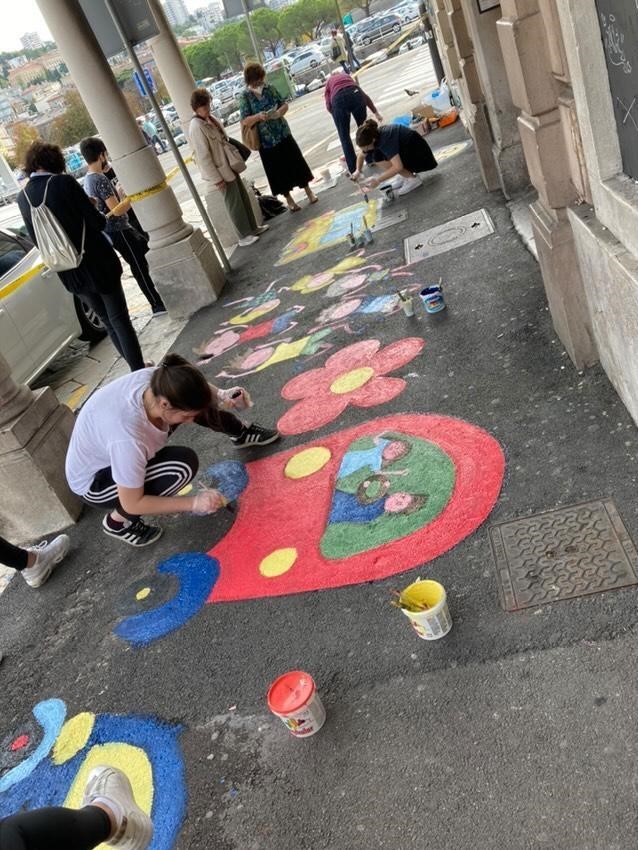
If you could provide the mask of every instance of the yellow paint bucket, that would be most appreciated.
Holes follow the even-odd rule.
[[[452,627],[452,622],[448,608],[445,588],[439,582],[432,580],[417,580],[402,591],[399,598],[401,609],[408,619],[419,637],[425,640],[436,640],[446,635]],[[419,606],[424,606],[424,610],[418,610]]]

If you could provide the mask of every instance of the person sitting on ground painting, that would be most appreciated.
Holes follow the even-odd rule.
[[[367,119],[358,129],[356,135],[356,143],[361,152],[357,156],[356,170],[352,175],[352,179],[359,180],[364,161],[371,163],[382,170],[382,176],[366,180],[364,185],[370,189],[386,184],[397,190],[397,195],[404,195],[420,187],[422,183],[419,173],[437,168],[437,162],[426,140],[414,130],[400,125],[392,124],[380,126],[373,119]]]
[[[125,774],[118,769],[106,766],[97,766],[89,773],[80,810],[61,806],[41,808],[20,812],[0,820],[0,850],[90,850],[104,843],[121,850],[146,850],[153,836],[153,825],[150,818],[136,803],[130,783]]]
[[[167,445],[169,437],[179,425],[191,422],[227,434],[236,449],[267,445],[279,439],[279,433],[254,424],[246,425],[234,414],[250,405],[246,391],[239,387],[221,391],[209,383],[201,372],[178,354],[168,354],[157,368],[143,369],[120,378],[95,392],[82,408],[75,423],[66,458],[66,475],[70,488],[88,504],[112,510],[104,516],[102,527],[105,534],[137,547],[147,546],[162,535],[162,526],[146,524],[142,516],[184,512],[207,515],[226,505],[227,501],[218,490],[206,490],[195,495],[177,495],[196,475],[199,465],[198,457],[190,447]]]

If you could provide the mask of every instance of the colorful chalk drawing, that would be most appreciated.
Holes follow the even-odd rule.
[[[98,765],[109,765],[123,770],[130,780],[137,802],[152,818],[155,831],[149,850],[171,850],[185,817],[186,797],[184,771],[179,739],[182,727],[147,716],[80,713],[67,719],[67,707],[61,699],[46,699],[33,708],[33,720],[27,720],[18,728],[11,731],[3,729],[0,747],[0,819],[19,811],[49,806],[64,806],[79,808],[89,772]]]
[[[248,483],[238,502],[239,508],[232,529],[208,553],[220,563],[220,574],[208,600],[214,602],[273,596],[342,586],[380,579],[429,562],[475,531],[489,515],[499,494],[504,472],[504,455],[498,442],[484,430],[458,419],[433,415],[399,414],[373,420],[245,465]]]
[[[366,218],[368,226],[372,226],[376,221],[377,211],[376,201],[370,201],[369,205],[363,202],[348,206],[338,211],[332,210],[325,213],[298,228],[290,242],[285,246],[279,259],[275,265],[282,266],[300,258],[305,257],[345,241],[352,228],[357,235],[364,227],[363,219]]]
[[[326,328],[313,331],[296,340],[289,338],[282,340],[275,344],[266,344],[250,348],[238,355],[218,373],[216,377],[238,378],[259,372],[277,364],[302,357],[308,359],[323,353],[333,347],[331,343],[325,342],[325,338],[334,332],[332,328]]]
[[[455,156],[466,150],[473,144],[471,140],[465,140],[460,142],[448,145],[433,151],[433,153],[438,163]]]
[[[277,292],[273,291],[273,287],[276,285],[277,281],[272,281],[265,290],[257,294],[233,301],[223,303],[222,307],[226,308],[234,306],[242,305],[242,311],[221,324],[221,327],[238,325],[245,326],[271,312],[279,306],[281,302]]]
[[[276,336],[294,328],[298,323],[295,319],[305,308],[301,306],[295,306],[276,317],[251,326],[247,325],[242,329],[221,328],[215,332],[211,338],[193,351],[201,357],[196,365],[202,365],[236,347],[242,344],[270,336]]]
[[[219,574],[219,563],[203,553],[185,553],[174,556],[159,564],[156,575],[137,582],[126,589],[120,611],[124,616],[114,629],[116,635],[132,645],[144,646],[182,626],[199,611],[209,594]]]
[[[283,435],[301,434],[319,428],[336,419],[350,405],[361,408],[367,408],[388,402],[397,397],[406,387],[405,379],[394,377],[386,377],[389,373],[404,366],[420,353],[425,343],[421,338],[412,337],[399,340],[383,348],[379,340],[368,340],[357,342],[331,355],[323,367],[313,369],[297,376],[284,385],[281,391],[282,398],[298,402],[280,418],[276,425]]]

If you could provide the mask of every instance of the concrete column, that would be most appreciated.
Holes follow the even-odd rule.
[[[190,121],[193,115],[190,105],[190,98],[196,83],[166,17],[162,4],[157,0],[147,0],[159,28],[159,35],[149,40],[149,45],[161,76],[177,111],[183,131],[187,137]],[[238,236],[234,226],[227,212],[222,194],[213,187],[206,186],[203,190],[209,215],[221,242],[227,250],[236,244]],[[257,199],[249,189],[248,193],[258,225],[264,221]]]
[[[493,154],[503,192],[507,198],[529,186],[529,178],[517,124],[518,111],[512,102],[504,60],[499,44],[496,22],[502,15],[499,7],[481,14],[476,0],[460,0],[467,28],[474,47],[474,55],[484,94],[493,138]]]
[[[589,192],[587,180],[582,168],[575,114],[572,110],[569,85],[560,29],[556,29],[557,18],[553,0],[545,0],[541,8],[538,0],[502,0],[502,18],[496,23],[513,102],[522,111],[517,121],[531,181],[538,193],[538,199],[531,207],[532,224],[538,256],[554,326],[573,363],[581,370],[597,360],[589,308],[572,229],[566,210]]]
[[[0,355],[0,493],[0,525],[4,537],[15,543],[20,544],[58,531],[74,522],[80,515],[82,503],[68,488],[64,472],[65,456],[74,421],[74,415],[66,405],[61,405],[50,388],[40,389],[34,393],[26,386],[17,384],[12,380],[8,363]]]
[[[36,0],[82,98],[108,149],[117,174],[127,194],[132,195],[162,185],[166,176],[153,149],[147,146],[92,32],[76,0]],[[154,194],[137,202],[135,208],[142,224],[150,236],[149,264],[156,284],[172,318],[188,317],[202,307],[215,301],[224,284],[224,277],[211,245],[201,233],[183,220],[180,207],[172,190],[165,186]]]

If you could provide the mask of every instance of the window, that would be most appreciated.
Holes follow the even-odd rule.
[[[0,232],[0,278],[9,272],[27,255],[28,251],[20,245],[18,241],[13,239],[8,235]]]

